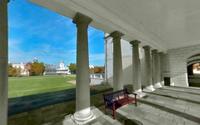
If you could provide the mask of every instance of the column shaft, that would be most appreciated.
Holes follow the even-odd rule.
[[[8,25],[7,8],[7,0],[1,0],[0,3],[0,125],[7,125],[7,120],[8,98],[8,73],[7,69],[8,65]]]
[[[132,72],[133,80],[133,88],[134,92],[140,91],[141,93],[141,66],[139,56],[139,43],[141,42],[137,41],[133,41],[131,42],[132,46],[132,68],[133,68],[132,70],[133,74]]]
[[[90,85],[89,78],[89,63],[88,44],[88,27],[89,23],[93,20],[88,17],[79,13],[77,13],[73,20],[77,27],[77,63],[76,82],[76,113],[74,114],[75,122],[79,124],[83,124],[91,119],[92,115],[90,109],[90,90],[89,83]]]
[[[88,52],[88,48],[87,27],[84,25],[78,25],[77,34],[77,71],[76,82],[77,84],[76,88],[77,92],[76,95],[76,102],[77,100],[76,106],[76,110],[78,111],[88,107],[90,107],[90,101],[89,78],[89,63]],[[86,100],[87,98],[87,102]]]
[[[115,91],[123,89],[123,85],[122,80],[123,76],[121,75],[123,75],[122,71],[123,73],[122,65],[122,61],[121,46],[121,37],[123,34],[117,31],[114,32],[109,35],[112,37],[113,37],[113,81],[114,91]]]
[[[158,61],[157,66],[158,67],[157,70],[158,68],[157,75],[157,82],[160,83],[161,83],[161,71],[160,60],[160,56],[158,52],[157,57],[157,63]]]
[[[150,92],[155,90],[152,85],[152,62],[151,53],[150,46],[144,46],[143,49],[144,47],[145,55],[145,68],[144,66],[145,70],[145,86],[146,86],[144,90],[145,91],[150,91]]]
[[[161,78],[160,67],[161,69],[160,64],[160,58],[159,54],[157,50],[153,50],[152,53],[153,53],[152,56],[154,57],[153,61],[154,59],[153,64],[153,75],[154,73],[153,78],[153,83],[155,88],[159,88],[162,87],[161,84]]]
[[[156,85],[153,86],[156,88],[158,88],[162,87],[161,82],[162,82],[161,77],[161,54],[159,53],[157,53],[156,57],[157,55],[157,75],[156,73],[157,77],[157,81]]]
[[[158,62],[156,61],[158,61],[158,57],[157,54],[158,54],[157,50],[152,50],[152,82],[154,86],[158,81],[157,78],[157,74],[158,74],[157,72],[158,68],[157,70],[158,66]]]
[[[165,64],[163,63],[164,59],[164,53],[163,52],[159,52],[160,64],[160,76],[161,78],[160,79],[161,83],[160,81],[161,85],[164,85],[164,78],[163,74],[164,68],[163,68]]]

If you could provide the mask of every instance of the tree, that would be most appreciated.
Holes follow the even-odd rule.
[[[90,68],[90,73],[94,74],[95,73],[104,73],[105,72],[105,68],[104,67],[96,66],[94,68]]]
[[[102,73],[101,70],[101,68],[99,67],[94,67],[94,73]]]
[[[20,76],[21,69],[19,68],[17,68],[13,67],[10,63],[8,66],[8,76],[11,77],[15,77]]]
[[[72,63],[70,63],[69,68],[69,69],[72,74],[76,74],[76,70],[77,68],[76,64]]]
[[[43,63],[35,62],[31,63],[27,63],[26,66],[26,67],[28,70],[30,75],[33,76],[43,75],[44,71],[45,71],[45,67]]]

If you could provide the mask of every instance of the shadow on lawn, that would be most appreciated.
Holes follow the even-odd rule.
[[[75,100],[76,90],[75,88],[71,89],[54,92],[51,92],[40,94],[28,96],[13,98],[9,99],[9,106],[8,115],[11,116],[19,113],[28,112],[32,110],[47,106],[56,104],[60,103],[67,102]],[[91,95],[94,95],[102,93],[109,91],[113,90],[112,89],[110,86],[106,85],[100,85],[96,86],[91,86],[90,91],[91,89]],[[94,99],[94,102],[91,98],[91,103],[99,101],[99,99]],[[101,101],[103,100],[101,96]],[[101,105],[103,104],[98,104]]]

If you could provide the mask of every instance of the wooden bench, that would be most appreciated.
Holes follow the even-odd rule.
[[[112,111],[112,115],[114,120],[115,119],[115,115],[116,109],[117,109],[124,105],[128,104],[133,103],[137,106],[137,97],[136,99],[137,94],[133,93],[129,93],[127,89],[122,89],[124,90],[121,90],[105,94],[103,94],[104,102],[105,106],[105,110],[106,112],[106,108],[111,109]],[[134,94],[134,98],[129,96],[129,94]]]

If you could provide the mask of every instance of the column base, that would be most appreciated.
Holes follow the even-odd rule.
[[[71,118],[76,124],[81,125],[85,124],[95,119],[96,118],[92,111],[91,111],[90,107],[85,109],[84,109],[80,111],[73,113],[75,114],[71,116]]]
[[[153,85],[150,85],[146,87],[142,90],[145,92],[151,92],[155,91],[155,87],[154,89]]]
[[[161,88],[162,87],[161,83],[156,83],[154,86],[154,88]]]
[[[164,81],[163,82],[162,80],[161,85],[164,86]]]
[[[137,94],[137,98],[141,98],[147,95],[141,91],[143,90],[141,89],[137,89],[139,90],[136,90],[133,92]]]

